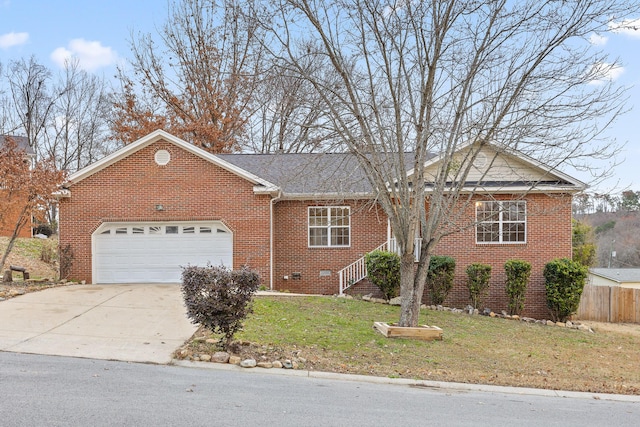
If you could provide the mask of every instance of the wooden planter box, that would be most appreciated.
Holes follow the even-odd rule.
[[[431,326],[423,325],[416,327],[401,327],[381,322],[374,322],[374,328],[388,338],[401,337],[423,340],[442,340],[443,330],[436,326]]]

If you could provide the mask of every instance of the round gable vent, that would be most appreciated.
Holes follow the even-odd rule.
[[[157,150],[154,157],[156,163],[161,166],[167,165],[169,163],[170,159],[170,153],[166,150]]]
[[[478,153],[473,163],[476,168],[480,169],[484,168],[487,164],[487,157],[485,153]]]

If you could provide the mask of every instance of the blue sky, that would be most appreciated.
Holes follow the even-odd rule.
[[[53,70],[60,68],[68,56],[75,56],[85,70],[110,78],[115,75],[116,63],[125,62],[129,54],[129,40],[132,32],[155,32],[155,28],[161,26],[167,16],[165,0],[0,0],[0,63],[7,64],[11,59],[28,58],[34,54],[39,62]],[[629,188],[640,192],[640,172],[638,165],[640,158],[640,15],[637,21],[637,30],[618,31],[604,36],[592,35],[592,43],[611,55],[612,59],[618,59],[622,65],[612,77],[621,85],[630,86],[628,107],[632,110],[617,120],[605,135],[627,144],[618,161],[624,162],[614,170],[614,177],[600,186],[599,191],[606,192],[618,191]],[[577,178],[589,181],[589,177],[575,174]]]

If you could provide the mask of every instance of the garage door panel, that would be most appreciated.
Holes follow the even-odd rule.
[[[231,233],[225,230],[221,223],[213,223],[181,223],[177,229],[175,223],[159,224],[155,223],[149,224],[140,223],[105,225],[94,235],[94,243],[95,283],[180,283],[182,268],[189,265],[221,265],[232,266],[233,237]],[[168,225],[171,231],[179,230],[178,234],[166,234]],[[214,232],[218,229],[224,230],[224,233]],[[105,235],[105,228],[110,231]],[[208,229],[214,231],[207,234]],[[120,234],[115,233],[116,228]]]

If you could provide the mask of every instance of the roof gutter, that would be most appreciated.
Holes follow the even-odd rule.
[[[286,200],[333,200],[356,199],[370,199],[375,198],[375,192],[331,192],[321,193],[317,192],[313,193],[291,193],[287,192],[282,198]]]

